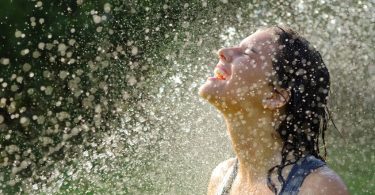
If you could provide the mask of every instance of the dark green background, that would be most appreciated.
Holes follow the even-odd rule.
[[[374,192],[374,92],[373,88],[374,56],[372,46],[374,42],[374,3],[370,1],[295,2],[279,1],[142,1],[85,1],[79,6],[75,0],[57,1],[42,1],[42,7],[36,7],[37,1],[1,0],[0,5],[0,58],[11,60],[8,65],[0,64],[0,84],[7,83],[6,87],[0,86],[0,97],[6,101],[0,105],[0,113],[4,119],[0,127],[0,169],[2,181],[0,187],[3,193],[43,193],[42,184],[46,184],[62,194],[71,193],[83,194],[115,192],[127,194],[139,193],[150,194],[187,194],[193,190],[204,194],[210,172],[217,163],[224,160],[222,155],[210,155],[221,147],[225,156],[230,155],[229,150],[221,145],[188,151],[184,156],[171,149],[194,145],[195,139],[206,134],[193,124],[184,120],[183,116],[202,118],[209,107],[198,108],[199,103],[196,96],[197,80],[213,70],[205,64],[216,61],[212,51],[230,43],[234,44],[261,26],[285,23],[304,34],[323,54],[332,76],[331,107],[333,118],[344,135],[344,140],[331,126],[328,135],[329,165],[340,174],[353,194],[370,194]],[[109,159],[87,159],[98,172],[90,172],[98,180],[90,181],[79,170],[86,166],[80,159],[87,150],[89,154],[106,153],[106,140],[113,135],[119,136],[121,141],[115,162]],[[195,160],[192,153],[197,151],[208,156],[206,162]],[[172,86],[169,81],[177,75],[182,75],[182,85]],[[171,109],[167,111],[157,107],[154,113],[143,105],[153,101],[153,105]],[[181,123],[193,130],[187,135],[177,130]],[[93,21],[93,15],[105,16],[106,20],[98,24]],[[68,46],[64,55],[57,49],[62,43]],[[40,43],[50,44],[52,49],[38,49]],[[134,139],[146,139],[144,144],[131,144]],[[50,86],[54,90],[47,95],[41,88]],[[112,10],[105,14],[103,7],[108,2]],[[188,178],[177,174],[187,169],[190,174]],[[61,70],[70,73],[65,79],[60,79]],[[15,31],[20,31],[26,36],[20,39],[15,36]],[[236,28],[236,34],[232,35],[226,30],[230,27]],[[174,109],[175,102],[180,102],[178,108],[186,106],[185,110]],[[23,163],[27,166],[21,171],[13,171]],[[29,121],[26,126],[19,123],[22,117]],[[234,36],[226,42],[220,35]],[[29,49],[29,55],[20,55],[23,49]],[[23,68],[27,62],[32,68],[26,72]],[[59,177],[54,178],[52,172],[59,169]],[[40,186],[33,191],[29,183]],[[32,57],[35,51],[40,53],[39,58]],[[99,169],[110,163],[111,169]],[[36,25],[32,26],[31,16],[35,18]],[[129,81],[132,77],[138,81],[134,84]],[[127,132],[117,131],[126,127]],[[203,138],[198,144],[207,143]],[[14,152],[10,152],[13,147],[19,148]],[[161,176],[149,177],[149,173]],[[73,45],[69,45],[70,40],[76,41]],[[22,82],[17,81],[17,77],[22,77]],[[66,62],[74,58],[73,64]],[[78,176],[70,174],[71,169]],[[166,147],[159,143],[169,143]],[[45,23],[38,22],[42,17]],[[138,52],[134,55],[134,46]],[[62,185],[56,185],[62,179]],[[53,179],[46,181],[44,177]]]

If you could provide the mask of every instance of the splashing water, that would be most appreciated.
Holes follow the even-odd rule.
[[[215,54],[217,49],[235,44],[261,26],[285,23],[301,33],[321,52],[331,74],[332,88],[329,105],[334,121],[344,138],[330,125],[327,137],[328,163],[344,179],[352,194],[364,194],[374,192],[374,146],[375,70],[373,49],[375,13],[373,1],[296,1],[292,2],[268,1],[239,2],[234,5],[229,1],[192,1],[188,3],[167,2],[163,3],[137,1],[127,2],[114,0],[94,2],[79,0],[66,3],[41,1],[21,2],[1,1],[0,9],[0,39],[0,193],[7,194],[21,193],[92,194],[205,194],[211,171],[217,164],[233,155],[223,119],[215,109],[197,95],[198,88],[213,71],[217,58]]]

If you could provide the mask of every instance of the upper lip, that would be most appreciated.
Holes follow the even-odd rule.
[[[228,79],[229,75],[228,70],[227,70],[221,65],[217,65],[214,70],[215,76],[216,77],[220,78],[224,80]]]

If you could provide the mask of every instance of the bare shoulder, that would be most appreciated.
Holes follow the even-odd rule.
[[[235,158],[230,158],[218,164],[214,170],[212,171],[210,180],[209,182],[207,194],[209,195],[213,195],[217,193],[218,188],[222,181],[225,175],[229,169],[233,166],[235,162]]]
[[[306,194],[306,195],[310,194],[341,195],[345,195],[349,194],[347,187],[343,181],[338,174],[328,167],[326,166],[322,166],[324,167],[319,168],[315,171],[309,174],[305,179],[300,189],[300,194]]]

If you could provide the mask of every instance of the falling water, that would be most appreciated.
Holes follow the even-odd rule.
[[[375,18],[374,1],[275,1],[207,1],[165,2],[104,0],[96,1],[75,0],[63,3],[56,1],[32,0],[25,2],[3,0],[0,6],[0,194],[205,194],[211,171],[217,164],[233,155],[223,119],[215,109],[197,95],[198,88],[212,73],[217,61],[216,50],[222,47],[234,45],[260,27],[277,24],[287,24],[305,36],[321,53],[331,73],[332,85],[329,107],[338,131],[330,123],[327,136],[328,163],[344,180],[352,194],[370,194],[375,192],[374,121],[375,98],[374,29]]]

